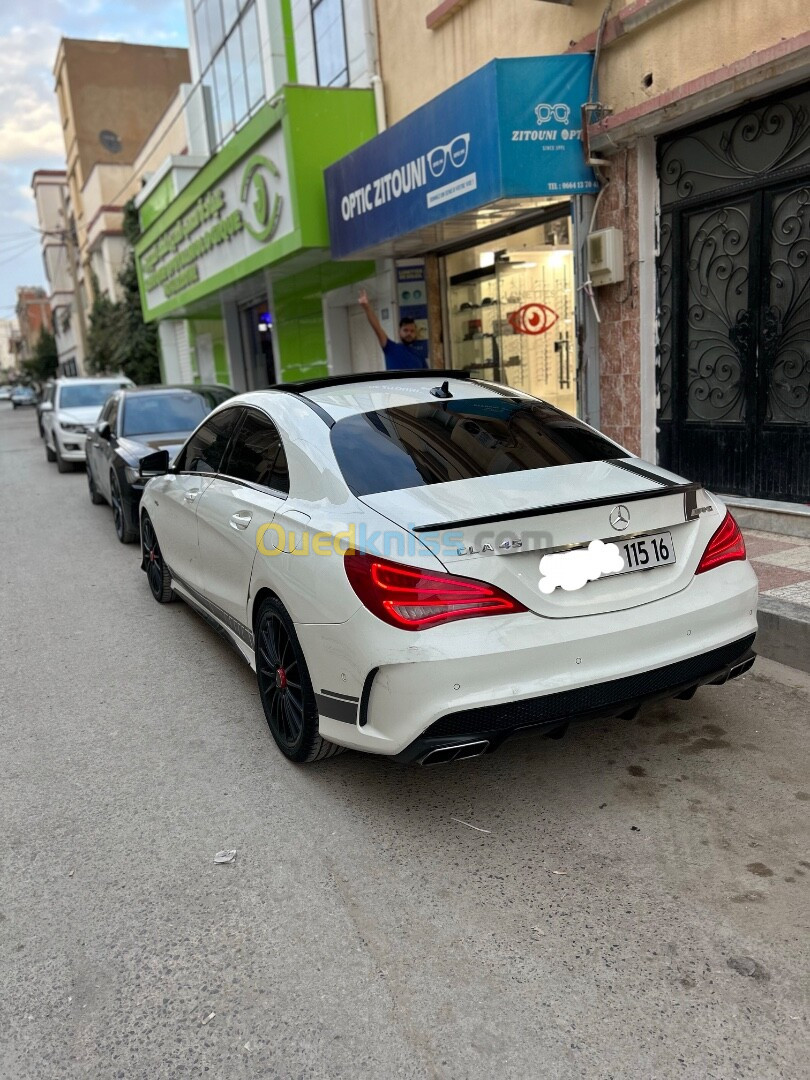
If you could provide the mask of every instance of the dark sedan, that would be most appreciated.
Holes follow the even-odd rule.
[[[86,441],[87,474],[90,498],[95,505],[107,501],[112,507],[116,534],[122,543],[132,543],[139,536],[138,509],[145,481],[140,478],[138,470],[141,459],[156,450],[166,449],[172,457],[207,414],[235,393],[227,386],[159,386],[120,389],[110,396]]]

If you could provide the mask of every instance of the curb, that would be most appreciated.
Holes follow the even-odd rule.
[[[765,595],[760,595],[758,609],[758,632],[754,648],[758,654],[786,665],[810,673],[810,609],[802,605]]]

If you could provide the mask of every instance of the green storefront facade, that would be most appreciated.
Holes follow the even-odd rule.
[[[373,262],[331,262],[323,170],[377,133],[373,91],[289,85],[284,87],[176,193],[178,182],[171,170],[147,193],[139,208],[142,231],[136,253],[144,319],[183,328],[192,377],[206,381],[212,378],[244,391],[279,382],[328,375],[327,336],[323,312],[323,295],[367,278],[374,270]],[[164,381],[177,381],[176,365],[171,365],[164,346]]]

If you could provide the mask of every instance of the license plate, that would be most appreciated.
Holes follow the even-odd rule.
[[[618,549],[624,564],[623,570],[615,571],[616,575],[648,569],[667,564],[674,564],[676,560],[671,533],[666,531],[625,540],[612,540]]]

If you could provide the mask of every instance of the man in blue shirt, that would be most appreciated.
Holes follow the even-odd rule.
[[[428,365],[419,351],[412,346],[417,341],[417,330],[415,322],[412,318],[404,317],[400,319],[399,330],[400,342],[394,342],[388,337],[372,308],[366,290],[362,289],[357,300],[364,310],[369,323],[376,335],[383,350],[387,370],[427,369]]]

